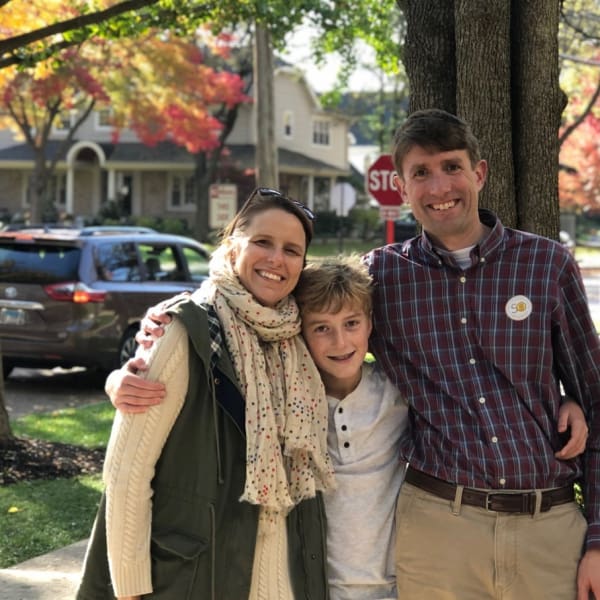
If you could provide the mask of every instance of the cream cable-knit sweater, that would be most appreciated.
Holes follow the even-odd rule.
[[[151,350],[141,354],[149,364],[145,377],[165,384],[167,392],[162,402],[142,414],[123,414],[117,411],[113,425],[106,456],[103,476],[106,489],[106,520],[108,559],[114,591],[117,597],[142,595],[152,593],[150,552],[152,491],[150,484],[154,475],[154,468],[169,434],[184,402],[188,386],[188,335],[181,321],[174,319],[165,329],[164,335],[155,342]]]

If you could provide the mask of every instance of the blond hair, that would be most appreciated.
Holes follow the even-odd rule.
[[[336,313],[346,306],[362,309],[367,315],[371,315],[372,305],[372,280],[367,267],[363,264],[358,255],[351,255],[324,259],[317,262],[311,262],[304,268],[294,292],[295,297],[301,312],[327,312]]]

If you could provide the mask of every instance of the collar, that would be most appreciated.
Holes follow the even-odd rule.
[[[471,267],[478,263],[486,262],[501,248],[504,238],[505,229],[500,220],[495,213],[490,210],[482,208],[478,210],[480,221],[485,225],[490,228],[488,235],[476,245],[471,251]],[[419,245],[425,256],[428,263],[434,265],[441,266],[444,264],[451,267],[460,269],[455,260],[449,255],[437,253],[430,239],[424,230],[419,238]]]

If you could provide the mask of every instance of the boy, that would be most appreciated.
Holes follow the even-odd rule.
[[[394,514],[397,495],[402,481],[405,467],[399,458],[399,440],[405,429],[408,409],[398,391],[374,364],[364,363],[371,328],[372,293],[370,275],[358,258],[345,257],[306,266],[295,292],[302,318],[302,333],[325,386],[329,408],[328,449],[336,472],[337,490],[324,495],[328,527],[327,536],[329,590],[332,600],[390,600],[396,598],[394,567]]]

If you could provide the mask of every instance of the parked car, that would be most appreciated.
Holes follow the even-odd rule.
[[[28,367],[85,366],[107,371],[121,365],[134,354],[136,346],[134,337],[142,317],[149,306],[183,291],[196,289],[208,274],[209,252],[205,247],[191,238],[159,233],[150,229],[114,227],[63,228],[45,227],[0,231],[0,339],[5,377],[16,366]]]

